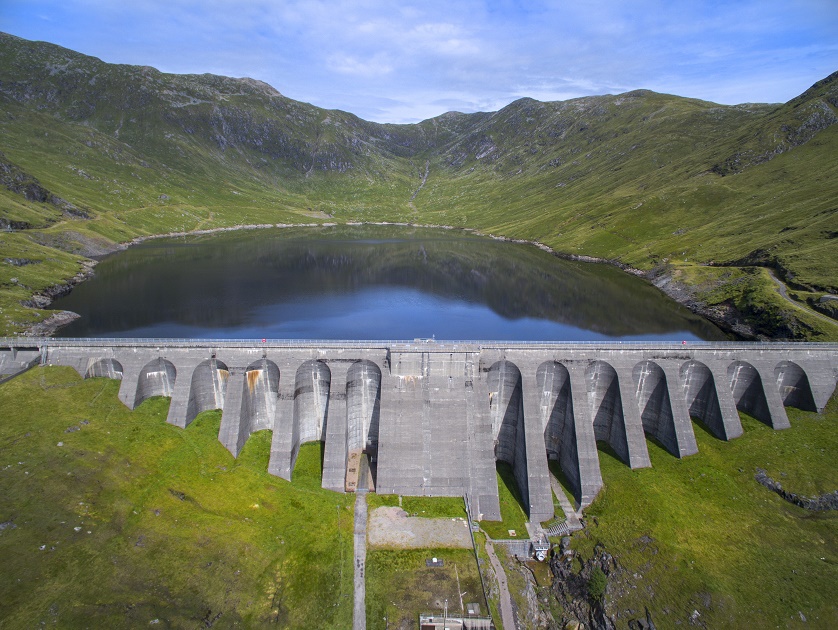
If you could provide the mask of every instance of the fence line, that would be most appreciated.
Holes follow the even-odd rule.
[[[482,349],[523,350],[531,349],[548,350],[605,350],[636,349],[674,351],[679,350],[688,351],[693,349],[730,351],[735,350],[797,350],[838,351],[838,343],[798,342],[708,342],[704,341],[676,342],[646,341],[523,341],[501,340],[441,340],[425,339],[403,340],[337,340],[315,339],[212,339],[190,338],[62,338],[21,336],[17,337],[0,337],[0,347],[11,348],[36,347],[107,347],[266,348],[333,348],[388,349],[415,351],[421,349],[429,352],[459,350],[478,351]]]

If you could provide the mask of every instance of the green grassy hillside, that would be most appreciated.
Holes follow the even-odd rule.
[[[809,511],[787,502],[755,481],[755,472],[760,467],[789,491],[809,498],[835,492],[838,482],[832,456],[837,446],[838,400],[834,396],[823,415],[789,409],[791,428],[778,432],[742,413],[744,436],[728,442],[719,441],[696,423],[699,454],[679,461],[649,441],[652,469],[632,471],[607,452],[599,451],[605,490],[587,511],[589,528],[583,534],[574,536],[574,546],[586,561],[596,554],[595,545],[600,544],[617,559],[617,567],[609,576],[605,597],[605,609],[624,623],[647,606],[658,628],[696,625],[708,628],[834,628],[838,622],[838,608],[833,589],[838,577],[838,515],[833,511]]]
[[[117,400],[118,382],[101,379],[83,380],[70,368],[38,368],[0,386],[0,497],[0,551],[3,579],[0,583],[0,628],[22,628],[39,626],[131,628],[159,624],[163,627],[309,627],[314,618],[318,627],[341,629],[351,627],[353,582],[352,499],[320,488],[321,455],[318,443],[301,448],[292,484],[267,473],[271,433],[255,433],[235,460],[217,440],[221,411],[202,413],[185,431],[165,424],[169,400],[155,397],[131,412]]]
[[[837,210],[838,72],[786,104],[725,106],[643,90],[548,103],[523,98],[495,113],[451,113],[413,125],[382,125],[289,99],[260,81],[205,75],[169,75],[147,67],[114,65],[49,44],[0,35],[0,227],[0,246],[6,258],[38,261],[28,266],[0,261],[0,328],[16,332],[42,317],[19,302],[75,275],[83,258],[143,235],[248,224],[366,221],[398,221],[473,227],[485,232],[542,242],[563,254],[605,258],[644,270],[673,296],[729,327],[738,318],[741,332],[769,337],[838,339],[838,325],[809,311],[804,299],[838,291]],[[803,295],[795,306],[780,296],[771,277],[754,270],[766,266]]]
[[[353,498],[320,489],[321,449],[317,443],[302,446],[291,483],[267,474],[270,432],[255,432],[235,460],[217,440],[221,412],[204,412],[185,430],[165,424],[168,399],[152,398],[131,412],[117,399],[118,381],[80,378],[70,367],[38,367],[0,386],[0,549],[4,578],[0,583],[0,627],[137,627],[160,623],[162,627],[288,627],[348,628],[352,620]],[[606,489],[587,511],[587,529],[573,536],[574,574],[603,547],[614,557],[605,591],[605,610],[623,628],[648,607],[657,627],[688,627],[695,610],[703,628],[771,627],[834,628],[838,618],[834,590],[838,544],[835,512],[811,512],[788,503],[753,479],[758,466],[790,491],[807,497],[834,492],[838,479],[832,456],[838,446],[838,400],[834,396],[822,415],[789,408],[791,428],[778,432],[743,414],[744,435],[729,442],[719,441],[696,424],[699,454],[679,460],[649,441],[652,468],[632,471],[603,448],[599,454]],[[436,585],[422,585],[425,558],[436,552],[369,552],[367,606],[371,626],[380,627],[408,602],[434,610],[428,593],[477,592],[471,552],[443,556],[459,566],[460,590],[451,574],[439,575]],[[461,499],[405,498],[403,509],[423,516],[461,517]],[[508,527],[520,528],[523,513],[500,469],[499,482]],[[555,593],[539,595],[558,623],[570,606]],[[370,496],[371,507],[399,504],[397,497]]]

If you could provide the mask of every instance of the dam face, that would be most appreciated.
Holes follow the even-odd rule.
[[[0,341],[0,360],[40,357],[40,364],[73,366],[83,376],[121,379],[119,399],[131,409],[153,395],[172,397],[167,422],[185,428],[202,410],[222,409],[219,440],[236,457],[251,433],[265,428],[272,431],[269,473],[291,480],[300,445],[312,441],[325,442],[322,487],[341,492],[369,482],[358,478],[359,458],[368,458],[371,482],[378,493],[414,496],[467,496],[473,519],[500,520],[496,465],[499,460],[511,466],[531,521],[546,521],[554,516],[548,459],[557,460],[580,505],[589,505],[602,487],[597,442],[607,443],[630,468],[650,467],[646,438],[652,438],[676,458],[698,453],[692,419],[701,423],[718,439],[729,440],[743,434],[738,409],[777,429],[790,427],[785,404],[820,413],[832,395],[838,378],[838,344],[689,343],[611,343],[395,342],[153,340],[143,339],[20,339]]]

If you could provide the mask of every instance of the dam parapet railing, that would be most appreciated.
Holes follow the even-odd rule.
[[[253,431],[272,430],[269,472],[290,481],[301,444],[316,441],[324,442],[322,487],[341,492],[354,489],[358,473],[369,462],[373,487],[379,493],[412,496],[466,496],[474,520],[500,520],[497,462],[509,463],[530,519],[541,523],[554,517],[548,459],[557,461],[579,505],[589,505],[602,487],[598,445],[607,444],[620,460],[633,469],[651,466],[646,439],[653,439],[676,458],[698,453],[693,419],[721,441],[742,436],[741,410],[776,430],[790,427],[786,405],[820,413],[833,394],[838,378],[838,343],[602,341],[568,342],[473,340],[330,340],[0,337],[0,376],[40,364],[71,366],[84,378],[105,377],[120,380],[119,399],[131,409],[153,396],[171,397],[167,422],[185,429],[200,412],[217,409],[222,412],[219,440],[236,457]]]
[[[89,338],[17,336],[13,337],[0,337],[0,348],[53,346],[58,347],[172,347],[195,348],[217,347],[234,348],[307,348],[330,347],[366,349],[370,348],[411,347],[445,351],[452,348],[562,349],[602,350],[633,349],[676,351],[693,349],[730,351],[735,350],[750,350],[789,351],[812,350],[819,352],[838,352],[838,343],[746,341],[725,342],[692,340],[688,341],[625,340],[605,341],[532,341],[510,340],[454,340],[427,338],[408,340],[277,339],[171,338],[93,337]]]

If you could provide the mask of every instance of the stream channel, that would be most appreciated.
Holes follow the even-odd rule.
[[[327,228],[295,228],[251,230],[147,241],[102,259],[93,277],[50,306],[78,313],[81,317],[57,333],[62,337],[161,337],[166,338],[411,340],[419,337],[446,340],[570,341],[627,340],[725,340],[721,330],[675,302],[646,282],[608,265],[565,261],[533,246],[507,242],[457,231],[389,226],[342,226]]]

